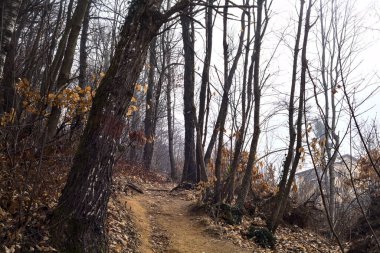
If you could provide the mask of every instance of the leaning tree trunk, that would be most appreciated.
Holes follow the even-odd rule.
[[[125,123],[125,116],[131,100],[136,82],[144,64],[149,44],[158,31],[161,25],[174,13],[188,6],[188,1],[180,1],[163,15],[157,8],[159,1],[139,0],[141,1],[132,1],[128,15],[121,33],[120,40],[110,67],[102,81],[95,96],[88,120],[70,171],[67,182],[52,217],[51,234],[53,242],[60,252],[107,252],[108,250],[105,227],[107,205],[110,193],[112,170],[115,159],[116,144],[121,136]]]
[[[12,36],[15,30],[16,22],[22,0],[4,0],[0,5],[0,84],[2,83],[3,75],[3,71],[5,63],[6,57],[9,51],[11,51],[11,42]],[[0,87],[0,91],[2,96],[6,96],[5,91],[9,90],[13,91],[13,82],[1,85],[4,87]],[[3,109],[3,104],[6,98],[0,97],[0,113]]]

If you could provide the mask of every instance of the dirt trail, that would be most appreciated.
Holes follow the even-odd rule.
[[[203,231],[207,228],[197,220],[199,217],[189,213],[191,202],[180,197],[171,195],[169,191],[165,189],[151,189],[142,194],[132,196],[124,197],[128,208],[133,214],[135,223],[138,231],[141,235],[141,245],[139,249],[143,253],[159,252],[180,253],[219,253],[252,252],[247,249],[243,249],[226,240],[220,240]]]

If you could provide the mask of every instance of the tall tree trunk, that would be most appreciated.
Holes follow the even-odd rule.
[[[36,66],[38,66],[40,58],[36,57],[36,53],[37,53],[41,44],[43,37],[43,33],[46,28],[46,24],[50,20],[45,20],[48,15],[48,10],[44,9],[40,19],[39,24],[38,30],[34,39],[34,41],[30,48],[30,51],[27,57],[26,57],[24,65],[21,76],[26,78],[32,83],[34,83],[33,76],[33,75],[36,71]]]
[[[0,99],[0,112],[9,110],[13,104],[14,92],[14,82],[2,83],[3,77],[3,71],[5,64],[6,58],[8,53],[13,51],[11,42],[16,26],[16,22],[21,4],[22,0],[4,0],[0,5],[0,86],[1,84],[0,91],[1,96]]]
[[[90,13],[92,2],[94,0],[89,0],[88,4],[83,21],[80,40],[79,64],[79,74],[78,79],[79,85],[81,88],[85,88],[88,84],[87,73],[87,69],[88,65],[87,60],[88,56],[87,49],[88,36],[90,20]]]
[[[74,59],[75,50],[77,42],[83,21],[87,8],[89,0],[80,0],[77,5],[69,25],[70,26],[70,30],[67,41],[65,50],[64,51],[63,58],[55,88],[59,92],[64,86],[68,84],[70,77],[71,69]],[[61,108],[57,105],[53,105],[48,119],[47,126],[47,138],[50,139],[56,134],[57,127],[61,113]]]
[[[172,113],[172,96],[171,96],[173,80],[173,69],[171,66],[171,59],[172,55],[171,48],[171,40],[169,31],[166,31],[163,35],[162,44],[165,55],[163,59],[164,63],[165,61],[165,66],[168,66],[168,72],[166,77],[167,81],[166,94],[167,123],[168,129],[168,143],[169,147],[168,148],[170,164],[170,175],[172,180],[174,181],[178,180],[178,174],[175,162],[174,147],[174,143],[173,142],[174,138],[174,134],[173,123],[174,121]],[[167,1],[167,9],[170,9],[171,5],[171,1]],[[168,24],[167,22],[164,26],[164,30],[167,30]]]
[[[207,175],[205,166],[208,166],[204,162],[204,156],[203,149],[204,147],[202,141],[204,137],[203,132],[204,123],[205,119],[206,101],[206,96],[207,88],[209,84],[209,77],[212,49],[213,27],[213,10],[212,8],[213,0],[208,0],[209,7],[206,8],[205,17],[205,26],[206,44],[204,64],[202,73],[200,94],[199,95],[199,110],[198,114],[197,135],[196,150],[197,148],[197,156],[198,172],[200,175],[200,180],[207,181]]]
[[[333,142],[330,143],[330,138],[332,138],[330,128],[330,108],[330,104],[329,93],[332,94],[332,99],[334,99],[334,95],[332,91],[334,81],[332,77],[328,82],[328,77],[329,71],[326,65],[326,56],[328,32],[326,31],[324,13],[322,2],[320,2],[320,8],[319,15],[320,13],[321,37],[322,50],[321,61],[321,68],[320,72],[322,80],[321,84],[322,84],[324,96],[325,103],[324,110],[324,114],[322,118],[324,126],[324,134],[325,144],[322,148],[323,152],[322,153],[322,166],[328,171],[329,175],[329,182],[325,179],[326,185],[326,189],[329,189],[329,212],[332,223],[334,223],[335,214],[335,179],[334,164],[330,163],[336,160],[332,161],[332,154]],[[334,39],[331,52],[332,56],[331,60],[334,61],[335,45],[335,41]],[[334,12],[332,8],[331,20],[333,20]],[[322,174],[322,178],[327,176],[326,173]],[[332,23],[331,22],[329,29],[330,31]],[[331,99],[331,105],[333,105],[333,101]],[[331,83],[331,91],[330,88],[329,83]],[[332,68],[332,61],[331,66]]]
[[[260,135],[260,111],[261,91],[259,75],[260,75],[260,63],[261,43],[263,34],[262,33],[262,20],[264,4],[266,0],[257,0],[257,18],[255,34],[254,47],[254,52],[255,56],[254,61],[253,80],[254,96],[254,130],[250,148],[250,151],[246,168],[241,187],[236,204],[238,208],[243,209],[246,197],[249,191],[250,190],[253,172],[252,171],[254,166],[256,162],[257,150],[258,143]]]
[[[125,118],[135,86],[136,82],[144,64],[150,42],[159,30],[160,26],[174,13],[183,9],[190,3],[186,0],[180,1],[164,14],[158,11],[159,1],[140,0],[132,2],[122,30],[120,40],[110,67],[102,80],[95,96],[88,120],[71,168],[68,179],[53,215],[51,224],[51,232],[52,240],[60,252],[107,252],[107,243],[105,227],[106,210],[110,192],[112,170],[115,159],[116,144],[121,136],[125,123]]]
[[[172,70],[170,67],[168,71],[167,84],[166,92],[167,104],[167,114],[168,134],[169,155],[171,169],[170,173],[172,180],[177,180],[178,178],[175,160],[173,144],[173,138],[174,138],[172,122],[173,122],[172,116],[172,112],[171,108],[172,104],[171,98],[172,82]]]
[[[87,71],[87,56],[88,58],[87,48],[88,34],[90,18],[90,12],[92,0],[89,0],[89,1],[86,12],[84,17],[80,40],[79,65],[79,74],[78,79],[79,85],[82,89],[88,86]],[[73,120],[73,122],[70,135],[72,135],[74,130],[78,128],[82,129],[83,122],[84,118],[84,115],[78,112],[77,113],[77,114]]]
[[[53,87],[57,79],[58,74],[64,57],[64,53],[67,46],[68,39],[71,29],[71,14],[74,0],[70,0],[68,5],[66,21],[66,26],[60,39],[54,57],[53,61],[50,66],[46,69],[44,76],[46,76],[46,80],[41,83],[41,87],[40,92],[42,97],[48,94],[52,90],[56,87]],[[56,39],[58,33],[58,29],[62,12],[63,7],[61,4],[60,7],[57,22],[53,35],[53,39],[49,53],[52,55],[55,49]]]
[[[328,94],[330,94],[331,114],[331,123],[328,122],[329,118],[327,116],[325,122],[329,125],[326,125],[325,130],[328,135],[325,136],[329,142],[326,142],[326,146],[327,150],[328,158],[327,168],[329,172],[329,211],[331,222],[333,226],[335,225],[336,215],[336,200],[335,171],[335,163],[338,153],[340,137],[336,132],[337,116],[336,114],[337,110],[336,108],[335,93],[331,91],[337,90],[339,75],[339,58],[336,56],[337,44],[344,43],[343,38],[338,35],[337,18],[337,11],[336,0],[331,0],[331,12],[330,25],[333,29],[332,48],[329,52],[330,54],[330,71],[324,71],[324,76],[329,72],[330,80],[330,87],[328,86],[328,82],[324,82],[325,94],[325,98],[328,102]],[[324,29],[320,32],[328,34]],[[338,45],[338,54],[341,49]],[[325,53],[325,47],[323,47],[323,53]],[[325,59],[323,59],[323,64],[325,64]],[[334,61],[335,58],[335,65],[332,64]]]
[[[185,158],[182,179],[182,181],[196,183],[198,178],[197,171],[195,143],[195,131],[196,121],[195,123],[196,115],[196,109],[194,103],[194,35],[191,23],[193,22],[189,16],[192,12],[190,6],[181,16],[182,32],[185,62],[184,77],[184,108],[185,130],[185,143],[184,152]]]
[[[223,141],[224,133],[225,122],[227,117],[229,98],[230,94],[229,91],[232,85],[233,80],[236,69],[240,58],[242,53],[244,39],[245,33],[245,14],[243,11],[241,18],[241,33],[239,39],[239,45],[230,70],[228,70],[229,54],[228,50],[227,37],[227,28],[228,2],[226,0],[223,15],[223,34],[224,62],[224,90],[223,94],[222,103],[218,116],[219,121],[218,132],[219,133],[217,151],[215,163],[215,174],[216,178],[215,189],[214,202],[217,203],[221,201],[221,173]]]
[[[206,150],[204,157],[205,164],[208,164],[219,133],[223,131],[225,118],[227,114],[229,99],[229,93],[238,62],[242,53],[242,48],[245,29],[245,24],[242,28],[241,35],[239,39],[239,45],[232,65],[230,71],[228,71],[228,67],[225,62],[224,67],[224,77],[225,83],[224,83],[222,100],[221,104],[217,118],[212,134],[210,138],[209,144]],[[223,41],[224,51],[224,55],[229,52],[226,37]],[[223,15],[227,15],[228,3],[225,4],[224,12],[227,12]],[[243,12],[242,19],[243,19],[245,15]],[[227,24],[227,19],[223,21]],[[226,33],[226,31],[223,32]]]
[[[146,169],[150,170],[153,155],[154,147],[154,132],[155,118],[156,104],[154,100],[155,84],[154,75],[155,77],[156,59],[156,43],[157,39],[155,37],[151,43],[149,53],[149,60],[148,83],[148,88],[146,96],[146,110],[144,124],[145,136],[147,140],[144,146],[143,162]]]
[[[294,100],[297,77],[298,61],[298,57],[300,49],[299,45],[300,43],[302,28],[304,6],[305,0],[300,0],[300,7],[297,33],[295,43],[293,59],[291,91],[289,99],[289,107],[288,109],[289,113],[288,117],[289,125],[289,138],[288,151],[284,163],[281,178],[279,185],[279,189],[278,193],[276,197],[276,206],[272,213],[270,220],[267,222],[269,229],[273,230],[278,220],[282,201],[285,196],[285,188],[293,158],[294,154],[294,145],[296,138],[296,133],[294,125],[294,114],[295,110],[294,105]]]
[[[270,219],[267,223],[269,229],[273,232],[275,232],[279,224],[285,210],[288,198],[294,179],[300,158],[303,153],[302,142],[302,124],[304,107],[306,82],[307,60],[306,54],[307,52],[308,37],[310,29],[310,14],[312,5],[310,0],[309,5],[306,13],[304,34],[301,58],[302,65],[301,70],[301,77],[299,90],[298,113],[297,118],[296,129],[295,131],[293,123],[294,105],[294,90],[296,80],[297,58],[299,47],[300,25],[302,28],[302,17],[304,2],[304,0],[301,0],[301,8],[294,56],[292,84],[291,98],[291,103],[289,106],[289,123],[290,139],[287,157],[285,159],[283,175],[279,186],[280,188],[277,196],[275,208]],[[295,152],[294,149],[294,143],[296,143]],[[289,177],[287,176],[286,169],[289,174]]]
[[[227,203],[231,203],[234,197],[235,191],[235,182],[236,172],[240,162],[241,154],[245,138],[245,131],[246,127],[248,121],[247,116],[250,110],[251,103],[250,105],[251,98],[248,96],[252,94],[247,92],[247,77],[251,87],[253,74],[248,76],[248,65],[250,49],[249,49],[251,42],[251,35],[250,31],[251,17],[250,12],[246,15],[248,15],[248,22],[247,36],[245,50],[245,55],[243,71],[242,98],[242,103],[241,107],[242,113],[242,122],[237,134],[235,142],[233,157],[231,165],[231,172],[226,182],[227,186],[226,201]],[[254,63],[254,54],[252,54],[252,58],[251,67]],[[246,4],[249,5],[249,0],[247,0]],[[248,97],[248,103],[246,102]]]

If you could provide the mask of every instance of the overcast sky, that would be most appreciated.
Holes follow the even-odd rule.
[[[262,69],[267,61],[274,53],[274,56],[268,71],[275,74],[268,80],[268,85],[264,92],[262,115],[264,117],[281,103],[287,100],[291,79],[292,50],[296,28],[297,12],[299,0],[273,0],[271,18],[266,36],[263,41],[262,64]],[[379,61],[380,51],[380,12],[378,0],[364,0],[356,1],[352,0],[353,7],[350,13],[350,20],[360,32],[357,36],[357,53],[353,59],[353,65],[357,66],[350,74],[347,84],[351,89],[360,83],[363,88],[356,96],[356,101],[361,101],[376,88],[380,86],[380,65]],[[287,121],[286,110],[272,117],[266,126],[272,130],[270,135],[263,133],[260,143],[261,152],[265,152],[265,148],[274,149],[287,146]],[[214,35],[214,46],[212,60],[212,64],[222,71],[223,65],[222,42],[222,28],[221,17],[215,22]],[[375,94],[359,108],[360,116],[360,122],[375,117],[380,110],[380,94]],[[315,37],[317,26],[312,32],[308,48],[308,56],[310,60],[318,57],[317,44]],[[236,45],[238,41],[240,30],[240,21],[229,21],[229,31]],[[342,136],[347,126],[347,119],[342,112],[338,127]],[[203,39],[198,38],[196,47],[199,57],[203,58]],[[312,20],[318,18],[319,1],[317,1],[312,13]],[[216,87],[221,87],[214,70],[210,77]],[[346,140],[341,150],[345,153],[349,152],[348,143]],[[280,161],[284,157],[284,152],[279,152],[275,158]],[[236,10],[232,12],[240,19],[240,12]],[[338,0],[338,2],[346,3],[350,0]],[[338,91],[337,98],[341,97],[342,93]],[[199,33],[205,33],[201,29]],[[234,2],[239,4],[239,0]],[[198,20],[204,17],[200,16]]]

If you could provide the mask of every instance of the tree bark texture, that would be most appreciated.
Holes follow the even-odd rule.
[[[145,62],[146,55],[151,41],[158,31],[160,27],[173,13],[186,7],[189,1],[180,1],[164,14],[160,13],[158,9],[160,1],[134,0],[131,5],[123,27],[115,55],[108,70],[97,91],[84,132],[74,159],[72,167],[58,204],[53,214],[51,226],[51,232],[52,240],[60,252],[107,252],[108,248],[104,224],[110,192],[112,170],[115,159],[115,154],[117,143],[121,136],[125,123],[125,116],[134,92],[135,84]]]
[[[145,136],[147,140],[144,146],[144,152],[143,157],[144,167],[149,170],[151,166],[154,148],[154,140],[155,110],[156,104],[154,100],[155,84],[154,75],[155,77],[156,59],[156,38],[154,38],[151,43],[149,53],[149,60],[148,83],[148,88],[146,96],[146,110],[145,115],[144,126]]]
[[[6,109],[12,107],[13,101],[8,101],[10,93],[14,93],[14,82],[6,83],[2,83],[3,77],[3,72],[7,55],[9,52],[13,51],[11,42],[16,26],[16,22],[21,4],[22,0],[5,0],[0,3],[0,83],[2,87],[0,87],[0,95],[1,93],[0,102],[0,112]]]
[[[15,73],[15,67],[16,47],[18,40],[18,35],[16,30],[12,36],[11,42],[8,47],[8,51],[5,60],[5,64],[3,70],[3,75],[0,81],[0,85],[2,92],[2,100],[3,98],[2,108],[0,108],[0,111],[7,112],[11,112],[12,108],[18,111],[17,94],[16,96],[15,81],[16,78]]]
[[[211,59],[212,51],[213,23],[213,10],[211,6],[213,4],[213,0],[208,0],[209,7],[206,8],[205,17],[205,26],[206,46],[204,64],[202,73],[200,93],[199,96],[199,110],[198,114],[197,137],[196,147],[197,151],[197,157],[198,171],[200,174],[200,180],[207,181],[207,177],[206,168],[207,164],[205,164],[204,159],[204,146],[202,141],[204,137],[203,130],[205,118],[206,104],[206,96],[207,88],[209,84],[209,76]]]
[[[197,173],[196,154],[195,145],[196,109],[194,103],[194,40],[191,23],[191,19],[188,15],[192,12],[189,7],[181,16],[182,32],[184,52],[185,61],[184,78],[184,108],[185,130],[185,143],[184,152],[185,158],[182,179],[182,181],[196,183],[198,178]]]

